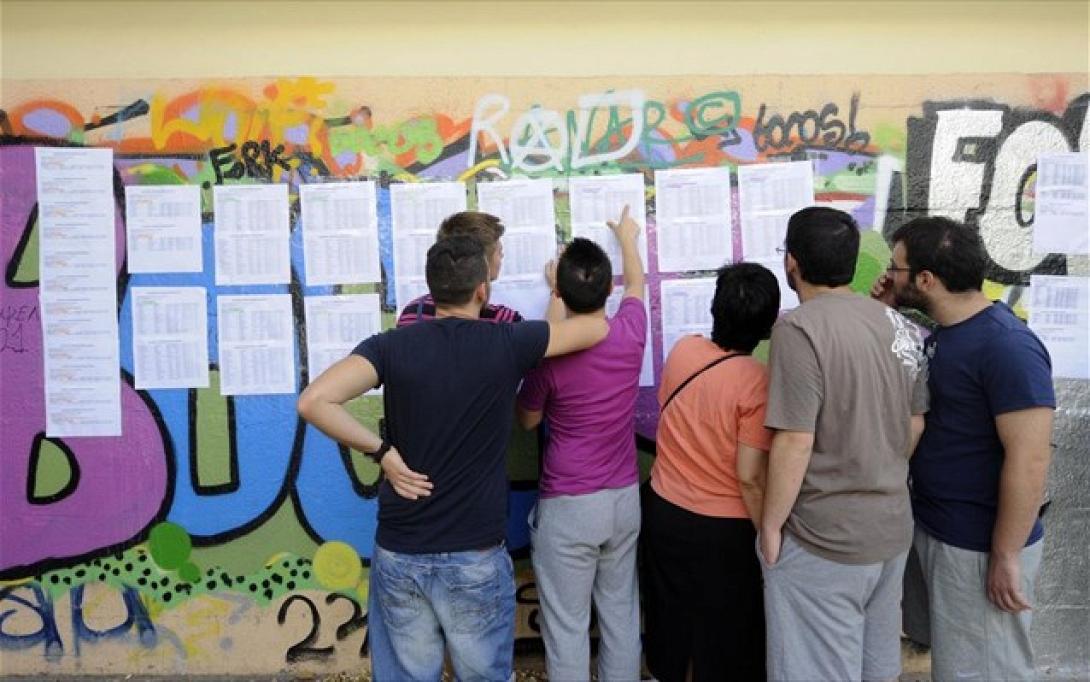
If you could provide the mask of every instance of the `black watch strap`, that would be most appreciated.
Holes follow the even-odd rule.
[[[368,455],[376,464],[380,463],[383,458],[391,448],[392,444],[384,439],[378,449],[372,453],[368,453]]]

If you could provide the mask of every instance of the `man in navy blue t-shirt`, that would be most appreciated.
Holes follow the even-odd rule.
[[[1041,556],[1043,529],[1038,517],[1050,458],[1050,439],[1055,401],[1049,356],[1043,344],[1005,304],[988,300],[981,291],[986,254],[975,230],[946,218],[930,217],[913,220],[894,233],[891,263],[871,293],[887,303],[922,310],[940,325],[924,345],[929,359],[931,404],[922,437],[911,461],[911,496],[916,525],[914,545],[919,555],[929,595],[933,676],[937,679],[1029,679],[1035,675],[1030,641],[1031,603]]]
[[[375,457],[386,476],[380,488],[376,547],[371,563],[368,624],[375,680],[440,679],[446,644],[458,679],[507,679],[511,676],[514,628],[514,579],[510,558],[504,546],[507,494],[505,455],[513,424],[516,390],[522,375],[544,358],[588,348],[607,336],[606,321],[575,318],[556,323],[540,321],[493,325],[478,318],[490,295],[489,270],[482,244],[472,237],[456,236],[438,241],[427,253],[426,276],[437,318],[374,335],[312,382],[298,400],[302,417],[341,443]],[[384,440],[355,420],[342,405],[378,385],[383,385],[388,438]]]

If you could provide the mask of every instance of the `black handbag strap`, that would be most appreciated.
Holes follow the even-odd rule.
[[[663,412],[666,408],[681,391],[695,379],[700,375],[715,366],[729,359],[744,355],[750,355],[747,353],[735,353],[731,354],[727,354],[716,359],[706,365],[691,375],[675,389],[664,403],[660,411]]]

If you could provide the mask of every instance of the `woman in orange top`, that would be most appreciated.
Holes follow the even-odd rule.
[[[657,434],[657,456],[649,480],[642,490],[641,570],[640,583],[644,593],[645,650],[648,667],[655,678],[663,682],[691,680],[765,679],[765,639],[761,570],[754,550],[771,434],[764,426],[769,374],[763,364],[748,356],[760,341],[767,338],[779,312],[780,296],[777,280],[768,269],[753,263],[740,263],[719,269],[712,307],[713,337],[687,336],[678,341],[667,358],[659,391],[660,417]]]

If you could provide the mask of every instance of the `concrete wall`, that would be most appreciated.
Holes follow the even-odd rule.
[[[918,211],[954,214],[980,225],[992,260],[987,291],[1025,313],[1030,272],[1089,274],[1086,257],[1031,254],[1033,163],[1038,152],[1089,148],[1086,3],[883,3],[879,14],[867,3],[555,3],[518,5],[423,3],[2,3],[2,83],[0,94],[0,249],[5,267],[0,344],[0,519],[0,673],[259,673],[358,669],[365,658],[367,564],[373,545],[376,468],[295,420],[291,396],[221,397],[214,370],[211,390],[139,392],[132,387],[130,286],[193,283],[219,294],[210,272],[189,276],[119,275],[124,436],[111,439],[43,439],[33,145],[79,144],[114,148],[117,186],[179,182],[204,186],[206,248],[212,248],[211,186],[219,183],[288,182],[297,226],[297,186],[325,179],[379,177],[385,271],[390,269],[388,182],[407,179],[485,180],[527,173],[532,162],[513,153],[527,121],[551,131],[543,152],[555,165],[532,174],[555,177],[561,234],[568,232],[564,178],[575,172],[644,171],[660,168],[757,163],[790,157],[817,159],[817,200],[850,210],[867,230],[855,285],[865,289],[889,257],[882,235]],[[1035,633],[1042,668],[1059,677],[1090,675],[1090,534],[1090,389],[1087,382],[1060,381],[1052,498]],[[525,438],[512,446],[509,544],[518,558],[526,555],[525,513],[535,498],[536,448]],[[519,570],[519,640],[538,638],[538,618],[528,561]],[[654,393],[647,388],[639,398],[638,435],[654,439]],[[563,124],[569,141],[547,121],[576,121],[592,109],[597,115],[581,134]],[[331,289],[301,285],[298,278],[284,290],[296,300]],[[660,318],[659,274],[651,257],[652,319]],[[353,407],[370,424],[382,406],[369,397]],[[293,265],[302,267],[298,230],[293,231]],[[307,378],[304,362],[297,360],[300,387]],[[304,348],[300,317],[297,352]]]

